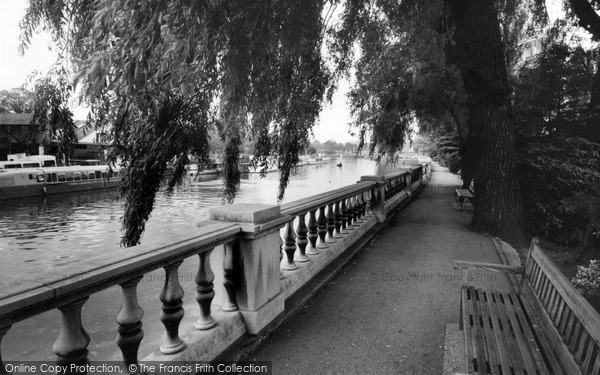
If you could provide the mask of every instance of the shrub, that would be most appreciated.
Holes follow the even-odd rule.
[[[596,186],[600,183],[599,152],[599,145],[582,138],[547,137],[523,139],[518,147],[518,172],[521,188],[525,216],[528,230],[532,233],[542,233],[553,240],[566,245],[580,244],[597,208],[591,203],[597,200],[598,191]]]
[[[590,303],[596,306],[600,305],[600,260],[590,260],[588,267],[582,266],[577,266],[578,270],[576,276],[571,281],[574,285]]]

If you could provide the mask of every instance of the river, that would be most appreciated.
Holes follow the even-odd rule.
[[[123,207],[116,190],[73,194],[36,199],[0,202],[0,275],[24,268],[45,271],[57,264],[75,264],[85,260],[85,256],[109,247],[119,246],[122,211]],[[222,205],[222,181],[219,175],[207,175],[196,181],[188,176],[170,195],[161,189],[141,243],[150,244],[166,234],[180,233],[188,235],[196,228],[196,223],[207,218],[208,207]],[[393,166],[379,165],[368,159],[345,157],[341,168],[332,163],[298,167],[288,186],[283,203],[288,202],[355,183],[363,175],[385,174],[398,169]],[[60,312],[52,310],[14,325],[3,341],[1,351],[3,360],[53,360],[52,345],[60,330]],[[111,358],[120,352],[114,341],[117,326],[115,320],[120,304],[120,288],[115,287],[91,296],[83,310],[84,327],[91,337],[89,359],[96,360]],[[159,319],[160,303],[157,298],[163,283],[158,277],[155,282],[141,282],[139,286],[140,302],[145,312],[144,325],[145,337],[140,350],[141,358],[157,348],[163,329]],[[251,203],[276,204],[279,173],[268,173],[263,179],[258,174],[249,174],[243,177],[236,203]],[[181,267],[181,273],[189,272],[192,281],[187,284],[185,302],[186,316],[182,324],[182,331],[193,319],[197,306],[193,298],[193,275],[198,260],[189,258]],[[156,276],[164,273],[158,270]]]

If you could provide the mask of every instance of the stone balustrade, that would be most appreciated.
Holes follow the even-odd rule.
[[[126,249],[114,248],[77,264],[77,272],[73,274],[73,266],[54,269],[31,280],[19,280],[17,276],[6,275],[0,295],[0,365],[2,339],[15,323],[52,309],[57,309],[62,316],[61,330],[53,346],[59,364],[82,363],[87,360],[90,338],[82,324],[81,311],[90,295],[116,285],[122,289],[121,309],[116,316],[117,337],[115,342],[121,352],[123,362],[127,365],[139,362],[138,349],[144,336],[142,320],[145,314],[138,302],[137,287],[144,274],[157,270],[164,269],[164,285],[158,297],[162,311],[159,318],[164,326],[164,341],[157,344],[157,350],[143,360],[168,361],[192,361],[211,360],[245,334],[257,334],[281,314],[286,300],[338,256],[354,246],[384,223],[388,215],[406,203],[416,190],[429,179],[431,172],[429,163],[384,176],[363,176],[356,184],[278,206],[243,204],[216,207],[209,210],[209,220],[198,224],[198,231],[188,238],[166,238],[160,244],[142,245]],[[195,279],[195,297],[198,307],[193,313],[195,321],[193,330],[180,333],[180,324],[184,316],[183,304],[184,292],[178,276],[179,267],[185,259],[198,256],[198,268]]]

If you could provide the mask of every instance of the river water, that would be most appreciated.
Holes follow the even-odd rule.
[[[3,274],[26,268],[44,272],[56,264],[75,264],[85,260],[85,256],[112,247],[119,246],[122,211],[123,207],[116,190],[73,194],[36,199],[0,202],[0,286]],[[196,223],[207,218],[208,207],[222,205],[222,181],[220,177],[208,175],[195,180],[189,177],[170,194],[160,191],[141,243],[150,244],[167,234],[180,233],[188,235],[196,228]],[[399,167],[380,165],[371,160],[345,157],[341,168],[332,163],[299,167],[289,183],[283,203],[288,202],[355,183],[362,175],[378,175],[392,172]],[[60,314],[56,309],[14,325],[3,341],[1,351],[3,360],[53,360],[52,345],[60,329]],[[117,326],[114,320],[120,305],[120,288],[116,287],[91,296],[83,310],[84,327],[92,338],[89,357],[93,360],[110,358],[119,352],[114,342]],[[145,311],[144,326],[145,336],[139,355],[145,356],[157,348],[155,342],[160,339],[163,329],[158,317],[160,313],[160,302],[157,297],[162,287],[162,282],[159,277],[155,282],[143,282],[139,284],[140,303]],[[236,202],[276,204],[279,173],[269,173],[263,178],[256,174],[244,175]],[[187,290],[184,308],[189,312],[182,323],[182,333],[187,323],[193,323],[191,315],[198,308],[193,299],[193,280]],[[188,259],[181,267],[181,272],[195,273],[197,259]]]

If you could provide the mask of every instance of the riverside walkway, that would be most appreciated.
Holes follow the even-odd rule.
[[[20,338],[23,329],[40,332],[40,328],[26,324],[27,319],[55,309],[60,313],[60,330],[53,344],[43,341],[61,364],[78,364],[90,360],[119,360],[134,374],[142,361],[193,363],[231,357],[273,361],[273,374],[317,373],[412,374],[442,373],[445,324],[458,322],[461,275],[451,268],[455,259],[501,263],[491,239],[469,231],[470,211],[459,211],[453,199],[457,178],[438,166],[433,174],[431,163],[414,163],[388,175],[362,177],[354,184],[278,206],[241,204],[210,208],[208,220],[198,223],[198,228],[187,236],[166,236],[158,243],[135,246],[127,251],[111,247],[76,264],[58,264],[41,273],[6,273],[0,284],[0,367],[4,348],[22,350]],[[509,287],[502,274],[476,274],[475,286]],[[102,296],[112,290],[122,295],[110,297],[112,309],[83,309],[88,299]],[[114,330],[96,328],[107,319],[115,321],[117,336],[114,343]],[[114,354],[98,356],[99,347]],[[161,275],[162,287],[151,282]],[[58,320],[55,313],[45,327]]]
[[[273,374],[442,374],[443,366],[445,327],[446,323],[459,323],[460,271],[453,271],[452,264],[456,259],[497,263],[502,263],[490,237],[472,232],[469,227],[472,212],[457,210],[453,195],[458,181],[448,170],[437,165],[428,184],[411,203],[389,220],[388,225],[368,246],[357,253],[338,276],[333,280],[295,315],[282,324],[249,359],[273,361]],[[471,284],[478,286],[494,284],[495,288],[508,288],[509,284],[502,273],[479,273]]]

